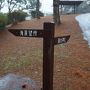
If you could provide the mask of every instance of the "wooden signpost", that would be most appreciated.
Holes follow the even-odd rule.
[[[10,29],[8,30],[16,36],[25,37],[32,37],[39,38],[43,38],[43,85],[42,90],[53,90],[53,76],[54,62],[54,45],[65,43],[69,40],[70,36],[70,35],[59,37],[55,37],[54,39],[54,35],[55,25],[54,23],[47,22],[45,23],[44,24],[44,28],[43,30],[37,29]]]

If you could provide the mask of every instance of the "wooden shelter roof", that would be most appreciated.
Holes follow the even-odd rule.
[[[59,5],[79,5],[84,1],[74,1],[76,0],[72,1],[73,0],[69,1],[67,0],[63,1],[65,0],[61,1],[61,0],[59,1]]]

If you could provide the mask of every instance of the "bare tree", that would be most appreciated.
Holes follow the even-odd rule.
[[[12,12],[15,10],[23,10],[21,9],[26,8],[27,0],[6,0],[7,2],[8,12],[9,10],[8,15],[8,19],[9,23],[11,23],[13,19],[12,20],[13,16],[12,18]],[[24,6],[26,7],[23,7]]]
[[[40,11],[39,11],[41,4],[39,0],[28,0],[29,3],[27,4],[29,4],[28,7],[30,10],[30,12],[35,11],[36,12],[35,15],[37,19],[40,19]]]
[[[34,11],[36,8],[36,6],[37,0],[27,0],[28,2],[27,8],[31,10],[33,9]]]
[[[0,12],[1,10],[4,6],[5,2],[5,0],[0,0]]]
[[[24,9],[26,9],[27,0],[6,0],[7,2],[7,4],[9,12],[10,13],[15,9],[21,9],[19,8]],[[25,7],[24,8],[24,6],[25,6]]]

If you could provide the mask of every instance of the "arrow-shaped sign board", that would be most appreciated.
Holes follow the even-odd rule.
[[[54,39],[54,43],[55,45],[60,44],[66,43],[69,39],[70,37],[70,35],[66,35],[68,36],[56,37]]]
[[[34,29],[9,29],[10,32],[16,36],[25,37],[43,37],[43,30],[36,29],[38,30]]]

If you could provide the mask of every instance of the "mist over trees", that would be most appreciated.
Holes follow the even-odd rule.
[[[15,10],[26,10],[35,9],[36,7],[37,1],[39,0],[5,0],[7,1],[3,0],[5,2],[6,2],[6,6],[5,4],[4,6],[8,7],[8,11],[11,12]],[[1,4],[2,2],[1,3],[2,0],[0,0],[0,1]]]
[[[37,18],[41,18],[39,16],[39,12],[38,14],[41,4],[39,0],[0,0],[0,12],[2,8],[7,7],[8,8],[8,12],[9,14],[12,13],[12,12],[18,10],[16,11],[20,10],[18,11],[22,10],[20,11],[26,10],[30,11],[31,14],[31,11],[36,11]]]

